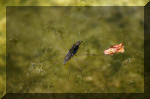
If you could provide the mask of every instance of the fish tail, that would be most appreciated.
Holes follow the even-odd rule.
[[[63,64],[64,64],[65,66],[66,62],[65,60]]]

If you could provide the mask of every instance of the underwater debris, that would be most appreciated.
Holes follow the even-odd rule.
[[[112,55],[116,53],[124,53],[124,47],[123,43],[122,43],[115,45],[111,47],[104,51],[104,54]]]
[[[66,64],[66,62],[70,60],[77,52],[79,48],[80,44],[84,41],[78,41],[74,44],[73,45],[72,47],[67,54],[64,59],[64,64]]]

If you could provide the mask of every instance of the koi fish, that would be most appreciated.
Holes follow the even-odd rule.
[[[64,59],[64,64],[66,64],[66,62],[70,60],[77,52],[79,48],[80,44],[84,41],[78,41],[74,44],[73,45],[72,47],[67,54]]]
[[[109,48],[104,51],[104,54],[112,55],[116,53],[124,53],[124,47],[123,43],[122,43],[115,45]]]

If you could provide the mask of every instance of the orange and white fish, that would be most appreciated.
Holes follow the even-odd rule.
[[[124,47],[123,43],[122,43],[115,45],[109,48],[104,51],[104,54],[112,55],[116,53],[124,53],[125,49],[124,51]]]

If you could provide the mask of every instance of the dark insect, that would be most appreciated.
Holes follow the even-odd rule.
[[[81,43],[82,43],[82,41],[77,41],[75,44],[74,43],[72,47],[67,54],[64,59],[64,63],[65,65],[67,61],[71,59],[71,57],[75,55],[77,52]]]

